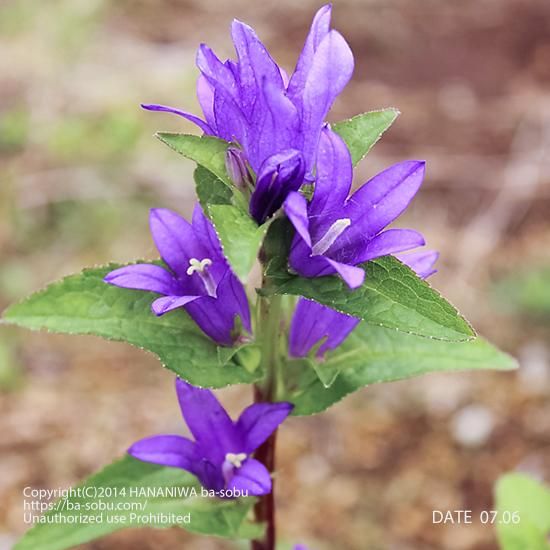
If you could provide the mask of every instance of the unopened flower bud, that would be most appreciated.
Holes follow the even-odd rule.
[[[242,150],[234,147],[228,147],[225,158],[225,163],[226,169],[230,178],[236,186],[242,189],[246,188],[250,182],[251,179],[244,153]]]

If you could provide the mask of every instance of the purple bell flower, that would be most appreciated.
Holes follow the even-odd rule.
[[[351,288],[357,288],[363,283],[365,274],[358,264],[386,255],[406,251],[425,244],[424,238],[418,232],[408,229],[383,229],[404,211],[421,185],[425,169],[424,161],[408,161],[397,164],[385,170],[373,178],[348,197],[352,181],[352,165],[349,151],[341,138],[325,126],[320,138],[315,189],[310,203],[299,193],[291,192],[285,201],[284,210],[296,229],[289,257],[290,267],[301,275],[310,278],[338,273]]]
[[[223,62],[204,44],[200,46],[197,56],[197,64],[201,72],[197,85],[197,96],[203,112],[204,120],[192,114],[170,107],[155,104],[143,105],[148,110],[170,112],[186,118],[199,126],[203,132],[240,145],[252,170],[257,176],[257,183],[250,205],[250,213],[260,224],[281,207],[289,192],[298,190],[304,181],[312,181],[320,133],[326,116],[334,101],[351,78],[354,64],[352,52],[343,37],[336,30],[330,30],[331,6],[327,4],[317,12],[295,69],[290,80],[272,58],[252,28],[237,20],[232,23],[232,37],[238,59]]]
[[[250,456],[277,428],[291,412],[293,405],[287,402],[271,403],[255,403],[246,408],[241,414],[238,420],[234,422],[210,390],[195,387],[177,378],[176,383],[176,390],[182,414],[194,438],[195,442],[178,435],[158,435],[143,439],[133,444],[128,450],[129,454],[139,460],[165,466],[180,468],[194,474],[205,488],[218,492],[223,491],[247,491],[249,495],[263,495],[271,492],[272,484],[270,474],[264,465]]]
[[[347,337],[361,320],[340,312],[311,300],[300,298],[296,307],[291,321],[289,339],[289,352],[292,357],[307,357],[312,349],[322,341],[316,353],[317,358],[322,358],[327,351],[337,348]],[[425,279],[436,272],[434,265],[439,255],[437,251],[423,251],[396,256],[414,270],[421,278]]]
[[[205,216],[198,204],[193,212],[192,225],[173,211],[166,209],[152,209],[150,213],[150,229],[158,251],[169,270],[157,265],[145,264],[129,265],[110,272],[105,278],[105,282],[124,288],[156,292],[163,295],[152,303],[152,310],[158,316],[182,306],[205,333],[220,345],[230,346],[240,337],[235,332],[235,322],[237,315],[245,331],[252,332],[248,300],[244,288],[232,271],[223,254],[219,239],[211,223]]]

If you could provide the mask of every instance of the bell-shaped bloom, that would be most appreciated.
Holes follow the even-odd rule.
[[[322,358],[327,351],[337,348],[347,337],[361,320],[340,312],[311,300],[300,298],[296,307],[291,321],[289,339],[289,352],[292,357],[306,357],[316,348],[316,357]],[[438,253],[434,251],[423,251],[398,256],[399,259],[411,267],[420,277],[424,279],[436,272],[434,264],[438,257]]]
[[[304,181],[312,181],[320,132],[328,111],[351,77],[354,64],[352,52],[344,39],[337,31],[330,29],[331,5],[326,5],[317,12],[294,72],[289,79],[272,58],[252,28],[237,20],[232,22],[232,37],[238,59],[223,62],[205,45],[200,46],[197,56],[197,64],[201,72],[197,85],[197,94],[205,120],[184,111],[161,105],[142,105],[146,109],[173,113],[184,117],[198,125],[203,132],[237,144],[241,147],[247,162],[258,178],[250,206],[250,213],[260,224],[280,207],[289,192],[298,190]]]
[[[223,491],[247,491],[249,495],[261,495],[270,493],[272,485],[270,474],[263,464],[250,456],[277,428],[291,412],[293,405],[285,402],[273,403],[255,403],[245,409],[235,423],[210,390],[198,388],[176,378],[176,390],[183,417],[195,441],[178,435],[159,435],[143,439],[132,445],[127,452],[132,456],[142,461],[172,467],[180,468],[194,474],[205,488],[218,492]]]
[[[163,295],[152,303],[152,311],[159,316],[182,306],[205,333],[220,345],[230,346],[241,336],[235,328],[241,325],[246,331],[251,332],[249,304],[244,288],[232,271],[223,253],[219,239],[211,223],[205,216],[198,204],[193,212],[192,225],[173,211],[166,209],[152,209],[150,213],[150,227],[153,239],[162,259],[168,268],[150,264],[138,264],[126,266],[110,272],[105,278],[105,282],[119,287],[156,292]],[[236,321],[236,317],[240,317],[240,325]]]
[[[397,164],[378,174],[349,196],[352,182],[352,165],[349,152],[345,144],[339,136],[325,127],[320,138],[316,181],[313,197],[309,204],[304,196],[297,192],[291,192],[285,201],[284,210],[296,229],[289,256],[290,267],[304,277],[316,277],[338,273],[352,289],[363,284],[365,273],[357,264],[383,256],[409,250],[425,244],[424,238],[418,232],[408,229],[384,229],[405,210],[421,185],[425,169],[424,161],[408,161]]]

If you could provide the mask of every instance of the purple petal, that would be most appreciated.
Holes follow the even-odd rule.
[[[195,124],[206,134],[210,135],[214,135],[213,129],[204,121],[195,115],[191,113],[175,108],[167,106],[156,104],[141,104],[141,108],[151,111],[166,112],[178,115],[190,121]]]
[[[360,263],[390,254],[401,252],[425,245],[425,241],[422,235],[414,230],[404,229],[391,229],[382,232],[372,239],[366,246],[362,252],[358,257],[357,261]]]
[[[208,46],[202,44],[197,51],[196,64],[201,72],[213,88],[223,87],[227,93],[236,99],[238,96],[237,84],[232,70],[217,57]]]
[[[303,182],[305,169],[302,154],[293,148],[274,155],[265,160],[258,174],[256,186],[250,201],[250,212],[253,218],[260,224],[279,209],[290,192],[298,190]]]
[[[220,465],[214,465],[209,459],[203,458],[197,462],[195,466],[196,470],[196,474],[203,486],[209,490],[220,491],[225,488],[225,480]]]
[[[249,137],[249,126],[246,117],[238,103],[232,95],[223,86],[216,86],[214,93],[214,115],[216,122],[217,136],[229,142],[237,142],[246,150],[248,150],[250,140]]]
[[[418,276],[425,279],[438,271],[433,267],[439,256],[439,252],[435,251],[420,251],[412,253],[397,255],[398,259],[407,265],[416,272]]]
[[[327,262],[323,256],[312,256],[312,249],[298,232],[293,239],[289,256],[289,264],[297,273],[305,277],[315,277],[334,274],[335,270]]]
[[[298,233],[305,243],[311,248],[312,244],[309,232],[309,225],[307,201],[299,192],[291,192],[286,199],[284,205],[284,209],[285,213],[292,223]]]
[[[196,86],[197,98],[202,110],[207,123],[214,131],[213,134],[216,135],[216,123],[214,115],[214,89],[205,76],[201,74],[198,78]]]
[[[259,97],[253,110],[253,114],[250,120],[249,140],[247,146],[248,159],[253,169],[258,172],[265,159],[275,153],[293,148],[297,148],[301,145],[300,120],[297,108],[286,95],[284,89],[274,85],[271,81],[264,80],[259,91]]]
[[[192,226],[195,234],[204,248],[208,250],[211,255],[212,259],[224,259],[222,246],[218,236],[212,223],[206,216],[200,204],[198,202],[194,208],[192,218]]]
[[[222,245],[211,221],[205,215],[199,203],[195,205],[192,217],[192,225],[198,251],[205,257],[210,258],[213,263],[208,269],[215,281],[220,281],[223,277],[228,269],[229,265],[223,253]]]
[[[105,276],[104,281],[113,285],[124,288],[149,291],[167,295],[175,294],[179,291],[177,282],[171,274],[160,266],[148,264],[137,264],[119,268],[111,272]]]
[[[228,319],[234,322],[234,318],[237,314],[240,318],[242,323],[246,330],[251,331],[251,324],[249,304],[244,287],[237,277],[228,269],[217,287],[217,306],[219,315],[227,315]]]
[[[278,67],[251,27],[235,19],[232,24],[232,37],[238,58],[241,104],[245,112],[253,107],[262,87],[264,80],[280,89],[284,89],[283,81]]]
[[[242,189],[247,189],[248,186],[253,183],[252,180],[247,163],[246,156],[243,150],[236,147],[231,146],[227,148],[225,156],[225,167],[230,179],[237,188]]]
[[[236,426],[242,435],[244,442],[244,447],[242,452],[249,454],[256,450],[277,428],[287,417],[293,409],[293,404],[285,402],[277,403],[256,403],[249,406],[243,411],[238,420]]]
[[[357,288],[363,284],[365,273],[363,269],[359,267],[355,267],[355,262],[351,262],[345,263],[334,260],[323,255],[311,255],[311,250],[299,235],[295,235],[291,248],[289,259],[290,266],[299,274],[305,277],[317,277],[331,275],[338,273],[351,289]]]
[[[343,37],[337,31],[331,30],[323,39],[316,51],[304,87],[302,113],[304,124],[302,130],[306,136],[303,149],[307,173],[312,168],[321,128],[327,114],[335,99],[343,89],[351,77],[354,65],[352,52]]]
[[[325,338],[325,340],[316,353],[318,357],[322,357],[326,351],[334,349],[340,345],[361,320],[336,311],[311,300],[300,298],[296,307],[290,326],[289,350],[292,357],[306,357],[315,345]]]
[[[307,76],[312,64],[315,52],[321,42],[329,32],[331,13],[331,5],[329,4],[320,8],[315,15],[311,27],[292,77],[288,86],[288,95],[292,98],[298,95],[302,92]]]
[[[188,303],[185,307],[186,311],[205,334],[219,345],[230,347],[234,343],[231,334],[234,324],[233,318],[221,313],[220,307],[216,298],[206,296],[199,300]]]
[[[249,457],[240,468],[236,469],[235,473],[227,485],[227,489],[232,490],[248,491],[249,496],[257,496],[271,493],[272,484],[271,477],[265,466],[257,460]]]
[[[198,101],[204,101],[203,109],[206,117],[212,127],[215,127],[217,136],[228,141],[237,141],[245,148],[247,143],[247,128],[246,119],[239,105],[239,89],[234,69],[232,63],[222,63],[212,50],[203,44],[198,50],[196,60],[203,77],[214,92],[210,103],[210,98],[205,91],[205,84],[201,84],[201,95]]]
[[[366,183],[351,196],[345,208],[345,217],[352,219],[352,225],[347,229],[346,239],[350,241],[376,235],[386,226],[397,218],[407,207],[421,185],[425,171],[425,163],[421,161],[406,161],[390,167],[374,177]]]
[[[133,444],[128,450],[128,454],[141,461],[167,466],[180,468],[194,473],[194,465],[197,459],[196,448],[195,444],[191,441],[183,437],[176,435],[160,435],[143,439]]]
[[[218,300],[220,307],[227,311],[232,312],[233,320],[237,314],[240,318],[242,324],[247,331],[251,333],[251,321],[249,303],[244,287],[237,277],[231,272],[229,272],[220,282],[218,289]]]
[[[320,136],[318,150],[317,173],[313,197],[309,210],[312,217],[317,216],[322,213],[326,216],[328,214],[332,223],[334,217],[338,217],[342,212],[342,208],[350,192],[353,177],[351,156],[345,143],[339,136],[328,128],[324,126]]]
[[[189,265],[189,259],[196,256],[194,253],[195,236],[191,225],[183,218],[176,213],[170,210],[157,208],[150,211],[150,229],[156,246],[162,258],[173,271],[182,277],[186,277],[186,271]]]
[[[155,300],[152,304],[151,308],[155,315],[160,316],[168,312],[181,307],[198,299],[204,297],[200,296],[165,296]]]
[[[325,258],[326,260],[342,278],[347,285],[352,289],[358,288],[363,284],[365,276],[365,272],[362,268],[350,265],[345,264],[332,260],[328,258]]]
[[[176,389],[182,414],[197,443],[197,452],[221,467],[227,452],[239,452],[239,448],[242,444],[238,433],[230,417],[210,390],[195,387],[177,377],[176,382]]]
[[[232,346],[236,335],[232,334],[235,327],[235,316],[239,316],[243,325],[247,331],[251,332],[251,322],[248,301],[244,288],[238,279],[228,269],[218,285],[216,298],[207,296],[186,305],[186,310],[203,332],[220,345],[227,346]]]

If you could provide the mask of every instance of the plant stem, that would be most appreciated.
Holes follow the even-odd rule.
[[[255,506],[254,510],[256,522],[265,524],[265,532],[262,540],[255,540],[251,542],[251,550],[275,550],[276,542],[275,503],[274,497],[275,481],[272,479],[272,489],[270,493],[261,497]],[[255,457],[266,466],[270,473],[273,473],[275,468],[275,452],[277,431],[275,431],[262,445],[256,452]],[[255,387],[255,401],[260,402],[265,401],[260,391]]]
[[[259,297],[259,312],[256,329],[262,348],[262,356],[261,365],[266,375],[264,384],[254,386],[254,402],[271,402],[276,401],[279,394],[281,382],[280,377],[280,353],[281,319],[282,305],[280,296],[274,296],[269,299],[264,297]],[[265,533],[263,539],[252,541],[251,546],[252,550],[275,550],[276,540],[275,506],[274,495],[275,483],[272,479],[272,491],[268,494],[261,497],[254,509],[256,522],[265,524]],[[269,472],[273,474],[275,467],[275,449],[277,430],[258,448],[255,454],[255,458],[265,465]]]
[[[260,302],[260,309],[257,330],[260,336],[262,352],[261,366],[266,374],[264,383],[261,387],[261,391],[259,396],[255,394],[255,399],[259,399],[262,401],[275,401],[279,393],[280,379],[280,348],[282,301],[281,296],[274,296],[270,298],[259,298]]]

